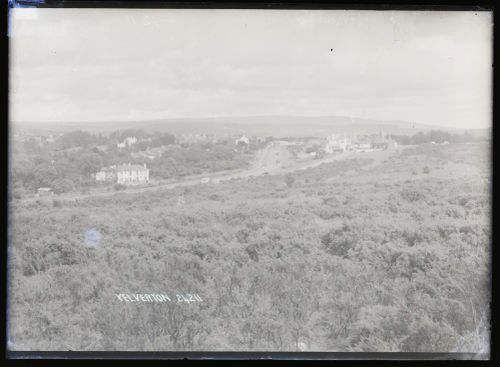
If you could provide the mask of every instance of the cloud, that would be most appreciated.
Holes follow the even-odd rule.
[[[425,123],[477,127],[490,125],[489,106],[491,99],[491,18],[488,13],[444,12],[248,11],[102,11],[75,9],[40,9],[36,17],[15,18],[12,35],[10,100],[13,120],[59,120],[70,121],[190,116],[287,114],[335,115],[342,114],[371,118],[402,119]]]

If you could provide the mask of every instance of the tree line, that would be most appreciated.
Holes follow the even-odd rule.
[[[13,141],[10,168],[12,194],[16,197],[35,192],[39,187],[50,187],[57,194],[75,190],[86,191],[97,184],[93,175],[104,167],[127,163],[147,165],[150,170],[150,176],[156,179],[165,179],[200,173],[212,172],[243,167],[248,161],[248,156],[242,149],[236,149],[228,140],[186,143],[178,143],[174,135],[169,133],[150,133],[139,130],[128,129],[107,134],[76,131],[66,133],[56,138],[53,142],[41,144],[37,139],[31,138],[21,143]],[[163,149],[152,159],[140,154],[156,148]],[[138,140],[134,144],[118,147],[127,137],[134,137]]]
[[[480,136],[476,136],[467,131],[461,134],[438,130],[434,130],[427,132],[419,132],[413,135],[388,135],[388,137],[394,140],[399,144],[404,145],[416,145],[434,142],[438,144],[447,142],[450,143],[457,143],[472,142],[483,141],[486,139]]]

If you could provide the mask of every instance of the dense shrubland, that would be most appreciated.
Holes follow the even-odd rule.
[[[90,198],[76,203],[62,200],[55,208],[50,200],[31,203],[11,202],[10,267],[10,338],[15,350],[269,350],[292,351],[303,349],[321,351],[393,351],[438,352],[456,350],[477,352],[475,332],[483,316],[488,318],[490,254],[490,187],[483,177],[489,177],[489,152],[484,144],[450,146],[417,147],[402,152],[381,165],[362,171],[369,159],[354,159],[327,164],[285,176],[271,176],[140,194],[117,193],[111,198]],[[163,293],[197,292],[205,301],[193,304],[120,303],[114,293]],[[84,245],[84,231],[95,227],[102,237],[99,247],[90,248]],[[179,194],[184,196],[184,205],[177,205]]]

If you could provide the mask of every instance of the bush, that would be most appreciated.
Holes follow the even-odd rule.
[[[126,190],[124,189],[126,189],[126,185],[121,184],[117,183],[113,186],[116,191]]]
[[[401,194],[402,198],[409,202],[412,202],[421,201],[425,199],[425,194],[422,192],[415,189],[407,188],[406,188],[401,191]]]
[[[358,240],[356,235],[354,231],[347,225],[343,225],[342,228],[338,228],[330,231],[321,237],[322,244],[326,247],[328,251],[334,255],[342,257],[347,257],[348,251],[355,246]]]
[[[70,179],[64,178],[62,179],[58,179],[54,181],[52,185],[54,193],[59,194],[73,190],[75,185],[74,184]]]
[[[285,182],[287,186],[287,187],[291,188],[293,185],[295,181],[295,179],[292,175],[288,174],[285,177]]]

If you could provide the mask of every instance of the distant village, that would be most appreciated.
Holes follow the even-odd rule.
[[[331,154],[353,150],[359,152],[367,152],[376,150],[387,149],[391,146],[397,146],[396,142],[387,138],[382,132],[378,134],[365,135],[355,134],[332,134],[323,139],[311,139],[300,142],[307,151],[313,158],[319,154]],[[114,165],[109,167],[104,167],[94,175],[97,182],[111,182],[125,185],[142,184],[149,182],[149,170],[146,164],[140,165],[127,163],[129,164]],[[241,135],[234,138],[235,149],[248,150],[251,146],[252,142],[259,144],[265,143],[265,139]],[[186,143],[210,141],[214,144],[217,140],[216,135],[198,134],[189,135],[185,134],[177,138],[179,142]],[[142,156],[152,160],[159,157],[163,152],[160,146],[156,151],[133,153],[132,157],[138,157]],[[117,144],[118,148],[126,148],[138,142],[137,137],[128,137],[122,142]],[[312,146],[318,148],[317,151],[311,150]]]
[[[91,154],[112,157],[112,164],[105,165],[88,173],[95,185],[147,185],[156,180],[167,178],[171,175],[165,165],[166,160],[170,160],[168,164],[184,168],[189,162],[203,159],[207,160],[206,165],[213,173],[218,168],[214,166],[213,161],[220,162],[220,154],[226,154],[228,164],[222,170],[240,167],[229,163],[246,156],[249,157],[269,144],[283,143],[288,146],[296,160],[319,159],[324,156],[348,151],[357,152],[366,152],[396,148],[400,144],[422,143],[447,144],[448,133],[436,131],[428,134],[418,133],[412,137],[404,136],[400,137],[386,134],[382,131],[368,134],[356,133],[333,133],[322,137],[280,138],[257,136],[248,136],[244,134],[205,134],[201,133],[183,134],[148,134],[138,130],[138,134],[130,133],[116,132],[108,136],[78,132],[90,136],[91,143],[79,145],[82,138],[78,136],[72,136],[68,144],[68,135],[76,133],[38,135],[40,136],[14,134],[13,139],[33,148],[41,150],[56,146],[54,152],[77,155],[83,149]],[[53,195],[53,189],[49,181],[47,186],[37,187],[38,196]],[[219,149],[219,154],[209,155],[214,149]],[[192,173],[204,171],[197,168]],[[186,176],[192,171],[184,170]],[[102,158],[103,163],[111,160]],[[195,153],[195,157],[187,157]],[[161,167],[163,172],[159,173]]]
[[[308,142],[308,146],[310,147],[314,145],[324,147],[324,153],[329,154],[348,151],[367,152],[376,150],[387,149],[390,147],[397,147],[398,143],[388,137],[382,131],[377,134],[358,134],[354,133],[350,134],[332,134],[326,137],[326,143],[321,138],[318,142],[313,140]],[[318,152],[311,152],[317,154]]]

